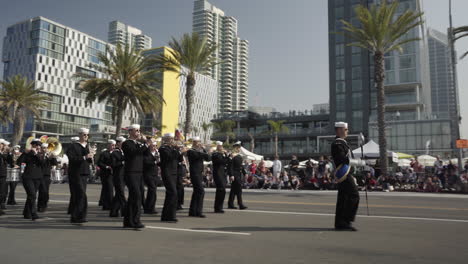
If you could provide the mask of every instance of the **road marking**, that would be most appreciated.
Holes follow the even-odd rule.
[[[175,231],[193,232],[200,233],[207,233],[222,234],[237,235],[250,236],[251,234],[252,233],[234,232],[223,231],[207,230],[190,229],[176,228],[161,227],[155,226],[146,226],[146,228],[153,229],[157,229]]]
[[[367,218],[390,219],[411,220],[428,221],[451,222],[468,223],[468,220],[460,219],[453,219],[433,218],[411,217],[386,216],[376,216],[358,215],[358,217]],[[335,216],[335,214],[323,213],[315,213],[299,212],[277,211],[252,210],[229,210],[227,211],[238,212],[247,212],[258,213],[273,214],[296,215],[319,216]]]

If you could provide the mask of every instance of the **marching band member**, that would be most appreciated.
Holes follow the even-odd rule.
[[[226,176],[226,170],[229,162],[229,158],[226,152],[223,147],[223,142],[218,141],[216,144],[216,151],[212,153],[213,173],[213,178],[216,188],[216,192],[214,205],[214,209],[215,213],[224,213],[223,206],[224,201],[226,193],[226,183],[227,185]]]
[[[181,210],[183,209],[182,205],[184,204],[184,180],[187,174],[187,169],[185,157],[184,155],[179,155],[179,159],[177,167],[177,181],[176,185],[177,193],[177,210]]]
[[[157,189],[158,169],[158,165],[160,161],[159,153],[157,147],[157,141],[152,141],[148,149],[145,153],[144,160],[144,167],[143,180],[148,189],[146,196],[146,198],[143,203],[144,213],[147,214],[156,214],[155,205],[156,205],[157,193],[156,194]]]
[[[48,149],[48,144],[44,142],[41,146],[41,151],[39,154],[43,161],[43,165],[42,169],[43,175],[39,186],[38,205],[37,203],[38,208],[37,212],[45,212],[48,206],[49,196],[49,192],[51,181],[51,173],[52,167],[58,165],[57,159]]]
[[[115,149],[116,141],[109,138],[108,143],[108,148],[100,154],[97,165],[100,169],[101,187],[102,185],[101,193],[103,210],[111,210],[113,197],[113,182],[112,159],[112,153]]]
[[[22,154],[20,150],[21,146],[17,145],[13,147],[13,151],[10,155],[9,161],[10,163],[10,167],[13,168],[18,169],[21,167],[20,166],[16,164],[20,163],[22,163],[17,161]],[[18,182],[14,181],[10,181],[12,182],[7,183],[8,189],[8,194],[7,205],[16,205],[17,203],[15,197],[15,192],[17,185]]]
[[[112,162],[112,167],[113,175],[112,179],[115,193],[113,199],[110,213],[110,217],[119,217],[119,210],[122,217],[124,213],[124,209],[126,206],[125,190],[124,173],[124,168],[125,160],[124,155],[122,149],[122,145],[126,140],[123,136],[116,137],[116,146],[114,150],[111,154]]]
[[[161,221],[166,222],[177,223],[176,215],[177,203],[178,201],[176,184],[177,180],[177,170],[181,155],[180,151],[174,143],[174,133],[166,133],[163,138],[163,145],[159,148],[161,173],[162,178],[166,191],[164,204],[161,216]]]
[[[148,144],[152,144],[140,134],[140,125],[134,124],[129,127],[129,139],[122,144],[122,148],[125,159],[125,182],[128,188],[129,192],[128,200],[124,217],[124,222],[123,224],[124,228],[144,228],[144,226],[140,220],[142,200],[141,199],[141,184],[143,176],[143,162],[144,154],[148,149]]]
[[[234,205],[234,199],[236,196],[240,211],[248,208],[243,204],[242,197],[242,179],[246,174],[245,170],[243,166],[243,159],[240,154],[241,142],[239,141],[233,144],[232,160],[230,166],[231,168],[230,176],[231,182],[231,188],[229,196],[228,205],[228,209],[238,209]]]
[[[336,122],[335,127],[336,137],[331,146],[331,154],[336,168],[335,170],[335,174],[338,184],[338,193],[335,220],[335,230],[354,231],[358,230],[350,225],[355,219],[359,203],[359,196],[358,189],[355,178],[350,174],[351,170],[350,161],[353,157],[352,152],[348,144],[345,140],[348,134],[348,124],[343,122]]]
[[[71,209],[73,206],[73,195],[70,179],[68,173],[69,164],[68,163],[66,168],[67,170],[67,176],[68,182],[70,193],[69,205],[68,207],[67,214],[71,214]],[[75,143],[79,141],[79,137],[71,137],[70,140],[73,143]]]
[[[20,159],[25,165],[24,172],[22,178],[22,182],[27,195],[27,197],[23,212],[24,219],[32,219],[33,221],[39,218],[37,214],[36,208],[36,204],[37,192],[40,184],[43,177],[43,169],[44,159],[40,156],[41,148],[41,142],[38,138],[31,141],[31,150],[28,152],[21,155]]]
[[[6,196],[7,184],[6,180],[7,174],[7,169],[8,165],[7,160],[7,156],[5,152],[6,147],[4,139],[0,139],[0,215],[3,215],[4,213],[3,209],[6,209],[5,205],[3,201],[6,200]]]
[[[189,212],[189,216],[205,218],[206,216],[202,214],[203,208],[204,193],[203,181],[204,161],[209,161],[211,158],[202,145],[199,137],[195,137],[192,139],[193,143],[193,147],[187,152],[187,156],[189,161],[189,170],[191,181],[193,188],[193,192]]]
[[[86,191],[87,181],[90,175],[90,166],[93,162],[93,155],[90,151],[88,142],[89,138],[89,129],[85,128],[81,128],[79,131],[79,140],[71,145],[67,150],[66,153],[69,159],[68,174],[71,191],[71,204],[70,202],[71,223],[83,223],[87,222],[86,215],[87,217],[87,209],[88,205]]]

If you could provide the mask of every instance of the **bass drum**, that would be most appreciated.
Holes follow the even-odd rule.
[[[63,177],[62,172],[60,169],[52,169],[51,172],[51,181],[55,183],[61,183],[63,181]]]
[[[20,169],[18,168],[8,168],[7,171],[7,176],[6,181],[9,182],[17,182],[21,181],[20,173]]]

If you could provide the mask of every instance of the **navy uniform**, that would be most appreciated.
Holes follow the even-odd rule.
[[[189,216],[196,217],[204,217],[203,212],[204,190],[203,181],[204,161],[209,161],[211,158],[205,149],[197,149],[193,148],[187,151],[187,155],[189,162],[189,169],[190,177],[193,188],[192,198],[190,203]],[[194,138],[193,141],[200,141],[200,138]]]
[[[213,175],[213,179],[216,187],[216,192],[214,206],[214,211],[217,213],[223,213],[223,204],[225,199],[226,191],[226,183],[227,185],[226,176],[226,171],[228,166],[229,160],[227,153],[217,151],[212,154]],[[217,145],[222,145],[222,142],[217,142]]]
[[[120,212],[121,216],[123,216],[125,211],[126,203],[125,192],[124,173],[124,169],[125,159],[124,154],[121,147],[117,146],[111,154],[113,175],[112,179],[115,193],[113,199],[110,213],[110,217],[118,217]],[[125,140],[125,138],[120,136],[116,138],[116,141],[123,143]]]
[[[18,182],[14,181],[12,181],[7,183],[7,189],[9,189],[5,191],[5,195],[6,195],[2,201],[2,203],[4,203],[6,198],[7,198],[7,202],[6,200],[7,205],[16,205],[17,203],[15,197],[15,192],[17,185]],[[23,153],[19,152],[20,146],[18,146],[18,145],[14,147],[15,151],[7,156],[7,161],[9,164],[11,168],[18,168],[21,166],[17,166],[17,161],[20,156]]]
[[[177,222],[176,216],[176,212],[178,200],[177,193],[177,188],[176,186],[177,182],[178,164],[181,158],[181,154],[178,148],[171,145],[164,144],[159,148],[160,160],[161,175],[166,191],[164,205],[162,210],[161,217],[161,221],[168,222]],[[171,133],[169,133],[164,135],[165,138],[172,138],[175,136]]]
[[[352,168],[350,164],[350,161],[353,157],[352,151],[345,139],[337,137],[331,146],[331,153],[335,166],[335,172],[334,172],[338,185],[338,193],[335,220],[335,228],[338,230],[346,230],[355,231],[356,229],[351,226],[351,222],[354,222],[359,203],[359,196],[358,189],[355,178],[351,174]],[[336,128],[342,127],[347,129],[347,124],[342,122],[337,122],[335,125]]]
[[[37,214],[36,207],[36,202],[38,189],[40,184],[43,177],[43,173],[44,159],[41,155],[35,152],[35,150],[32,150],[27,153],[21,154],[23,155],[19,158],[25,164],[25,168],[22,177],[22,181],[25,191],[27,195],[26,201],[23,212],[24,219],[30,219],[35,220],[39,218]],[[30,143],[34,149],[37,145],[41,145],[41,143],[37,138]]]
[[[146,197],[143,202],[144,214],[156,214],[155,205],[156,205],[157,195],[158,172],[158,168],[157,164],[159,163],[159,153],[156,148],[154,152],[153,152],[148,148],[144,155],[144,166],[143,179],[144,183],[147,187],[147,192]],[[156,145],[156,142],[152,143]]]
[[[113,182],[112,159],[112,154],[110,150],[104,150],[100,155],[98,160],[97,165],[100,169],[101,187],[102,185],[101,191],[102,210],[111,210],[113,197]],[[108,140],[108,144],[116,144],[116,141],[112,140]]]
[[[49,155],[44,157],[43,168],[42,167],[43,175],[39,188],[38,203],[38,210],[39,212],[43,212],[47,209],[48,205],[49,197],[49,193],[51,181],[51,171],[53,166],[57,166],[58,164],[57,160],[56,158]],[[48,143],[44,143],[42,147],[48,147]]]
[[[74,142],[67,148],[66,154],[69,160],[68,173],[71,195],[71,200],[69,208],[71,216],[71,223],[82,223],[87,222],[87,214],[88,204],[86,192],[87,182],[91,173],[90,166],[94,159],[86,157],[90,154],[89,144],[82,144],[79,142]],[[80,133],[88,134],[90,130],[82,128],[84,129],[80,129]]]
[[[248,208],[243,204],[242,195],[242,188],[243,176],[247,174],[243,166],[243,160],[242,155],[238,154],[231,158],[229,169],[229,175],[235,179],[231,183],[231,187],[229,196],[228,205],[228,209],[238,209],[234,205],[234,200],[236,196],[239,207],[239,209],[243,210]],[[241,146],[241,142],[237,142],[232,146],[239,147]]]
[[[133,228],[142,228],[145,226],[140,222],[142,200],[141,189],[141,183],[143,180],[143,174],[144,154],[148,149],[147,145],[138,141],[129,139],[122,144],[122,148],[125,159],[125,169],[124,180],[129,192],[127,205],[124,214],[124,219],[123,226]],[[128,129],[139,129],[139,125],[133,125]]]
[[[1,209],[6,209],[5,206],[4,202],[6,199],[7,193],[6,195],[7,189],[7,183],[6,181],[8,164],[7,160],[8,158],[6,152],[5,154],[0,151],[0,215],[4,215],[4,211]],[[1,139],[0,140],[0,145],[1,143],[3,148],[5,145],[5,140]]]
[[[177,170],[177,182],[176,184],[178,201],[177,204],[177,210],[183,210],[182,206],[184,203],[184,178],[186,177],[187,171],[185,160],[183,155],[180,155]]]

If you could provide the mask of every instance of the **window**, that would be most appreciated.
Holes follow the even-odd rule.
[[[336,80],[344,80],[345,78],[345,71],[342,67],[341,69],[336,69]]]
[[[339,68],[343,68],[345,66],[344,63],[345,65],[344,60],[344,56],[337,56],[336,59],[336,67]]]
[[[352,70],[352,79],[361,79],[361,67],[353,67]]]
[[[361,54],[356,54],[352,55],[352,66],[356,66],[361,65]]]
[[[385,57],[385,70],[388,71],[395,70],[395,65],[394,60],[395,62],[395,57]]]
[[[400,56],[400,69],[416,68],[415,67],[415,55],[410,55],[406,56]]]
[[[346,89],[345,82],[343,81],[337,81],[336,84],[336,94],[345,93]]]
[[[336,7],[335,10],[335,19],[342,19],[344,16],[344,7]]]
[[[336,56],[340,56],[344,55],[344,44],[337,44],[335,47],[335,54]]]
[[[346,120],[346,116],[345,112],[336,112],[336,120],[338,121],[342,121]]]
[[[345,95],[343,94],[337,94],[336,97],[336,108],[338,111],[342,111],[345,110]]]
[[[353,80],[352,83],[352,91],[362,91],[362,80],[360,79],[356,80]]]
[[[352,124],[351,129],[354,131],[361,131],[363,126],[363,112],[361,111],[353,111],[352,116]]]
[[[362,109],[362,94],[360,93],[353,93],[352,96],[352,109]]]
[[[352,52],[353,54],[360,53],[362,52],[362,48],[354,46],[350,47],[352,48]]]
[[[389,71],[385,73],[386,78],[385,79],[385,84],[395,84],[395,72],[393,71]]]
[[[400,82],[404,83],[411,82],[416,82],[416,70],[401,70],[400,73]]]

